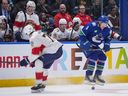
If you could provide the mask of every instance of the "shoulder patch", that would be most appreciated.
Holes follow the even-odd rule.
[[[59,32],[59,28],[56,28],[55,31],[58,32]]]
[[[96,23],[94,22],[92,22],[92,26],[96,26]]]

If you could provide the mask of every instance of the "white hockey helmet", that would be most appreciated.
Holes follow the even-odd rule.
[[[63,18],[59,20],[59,24],[67,24],[67,23],[66,19]]]
[[[31,33],[35,31],[35,30],[32,25],[29,24],[25,26],[23,30],[23,31],[26,35],[30,35]]]
[[[33,1],[28,1],[26,5],[27,6],[31,6],[35,8],[36,6],[35,2]]]
[[[0,16],[0,23],[2,23],[3,18],[4,17]]]
[[[4,22],[3,21],[4,19],[7,24],[7,18],[3,15],[1,15],[0,18],[0,23]]]
[[[78,22],[79,24],[80,25],[81,25],[81,21],[79,17],[74,17],[73,19],[73,23]]]

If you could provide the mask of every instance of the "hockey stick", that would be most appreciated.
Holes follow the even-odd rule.
[[[112,47],[109,49],[121,49],[125,47],[123,47]],[[87,51],[96,51],[101,50],[103,49],[90,49]],[[81,49],[81,50],[85,50],[83,48],[82,49],[78,43],[76,43],[77,47]]]
[[[86,51],[94,51],[103,50],[101,49],[90,49],[88,50]],[[83,52],[84,50],[84,49],[80,47],[81,46],[77,43],[76,42],[77,47],[81,49]]]
[[[71,34],[69,40],[71,40],[74,28],[78,23],[79,25],[79,22],[75,22],[72,28]]]

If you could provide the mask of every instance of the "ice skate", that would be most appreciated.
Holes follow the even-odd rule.
[[[94,80],[92,75],[86,75],[85,84],[91,85],[95,85],[95,80]]]
[[[101,75],[99,75],[95,74],[94,78],[94,82],[95,80],[96,84],[104,86],[103,85],[105,84],[105,80],[103,79]]]
[[[31,92],[34,93],[41,93],[43,90],[44,92],[44,90],[46,86],[42,84],[38,84],[36,85],[31,88]]]

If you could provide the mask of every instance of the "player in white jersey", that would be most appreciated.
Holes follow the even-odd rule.
[[[55,60],[61,57],[63,52],[62,49],[62,47],[63,45],[55,39],[47,35],[40,31],[34,31],[33,27],[31,25],[27,25],[26,27],[25,25],[26,34],[29,34],[30,38],[31,48],[32,52],[30,57],[29,55],[29,57],[22,60],[21,59],[20,65],[22,66],[26,66],[26,65],[31,63],[34,62],[35,70],[36,82],[35,84],[31,89],[32,92],[42,92],[45,87],[46,87],[48,74],[48,70],[51,66]]]
[[[59,27],[54,29],[52,33],[51,34],[52,37],[55,38],[60,41],[65,41],[69,39],[69,32],[67,28],[66,30],[67,23],[66,19],[60,19],[59,22]]]
[[[9,42],[13,41],[13,33],[10,27],[9,28],[9,24],[7,22],[7,18],[3,15],[1,15],[0,18],[0,42]]]
[[[77,41],[79,38],[80,31],[82,30],[83,26],[81,24],[81,19],[80,21],[79,17],[74,17],[73,20],[73,27],[72,27],[68,29],[70,34],[69,36],[69,40],[72,40]]]
[[[41,30],[41,27],[39,22],[39,18],[37,14],[35,13],[34,12],[36,7],[36,3],[35,5],[34,1],[28,1],[26,5],[26,11],[25,12],[23,11],[18,12],[15,20],[13,28],[14,32],[14,33],[16,36],[16,40],[19,41],[28,41],[29,39],[23,31],[22,33],[24,26],[26,26],[27,24],[31,24],[29,23],[33,24],[35,30],[38,31],[36,30]]]

